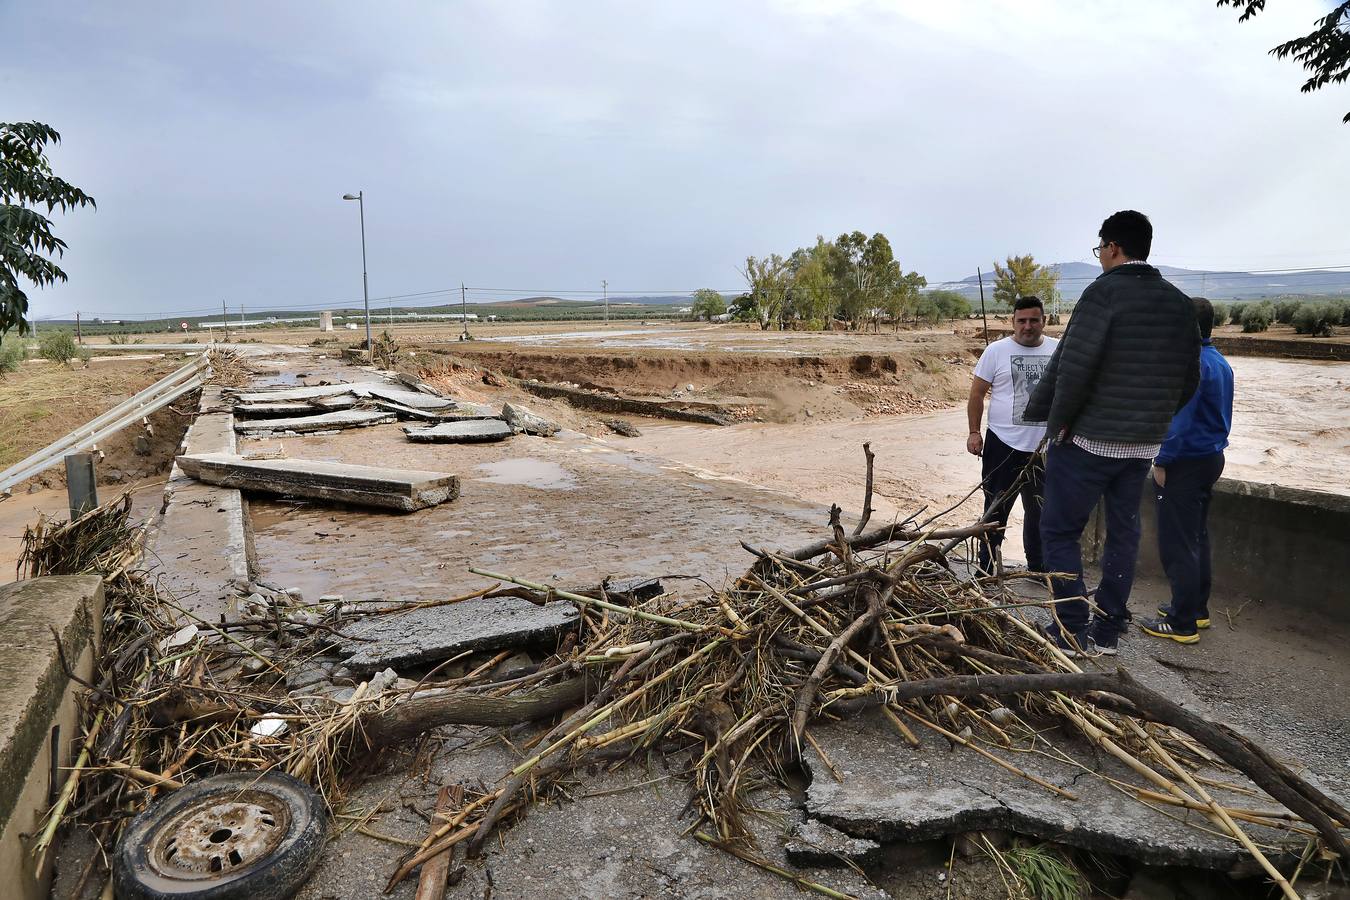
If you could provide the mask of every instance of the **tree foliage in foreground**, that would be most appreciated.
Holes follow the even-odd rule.
[[[53,211],[96,205],[92,197],[52,173],[45,151],[46,145],[59,143],[61,135],[49,126],[38,122],[0,123],[0,337],[16,327],[21,335],[27,331],[28,299],[20,284],[20,277],[41,288],[67,280],[67,274],[51,259],[64,254],[67,244],[53,234],[51,221],[38,210],[43,207],[49,216]]]
[[[1350,0],[1338,4],[1326,15],[1316,20],[1314,29],[1309,33],[1276,46],[1268,52],[1281,60],[1292,58],[1311,74],[1300,90],[1305,93],[1316,91],[1329,84],[1345,83],[1350,77]],[[1242,9],[1238,22],[1245,22],[1265,9],[1265,0],[1217,0],[1216,6]],[[1341,121],[1350,124],[1350,112]]]

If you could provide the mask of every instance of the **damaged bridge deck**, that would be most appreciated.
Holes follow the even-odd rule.
[[[413,443],[391,422],[346,432],[261,439],[238,435],[239,453],[279,446],[288,457],[384,468],[452,472],[460,476],[458,500],[403,516],[319,503],[254,497],[247,503],[255,578],[313,599],[339,595],[350,601],[429,604],[478,591],[492,583],[467,571],[472,566],[519,575],[561,588],[597,582],[612,574],[665,576],[667,589],[707,592],[693,577],[717,583],[749,562],[740,542],[776,548],[823,537],[828,511],[817,505],[623,450],[570,431],[549,438],[521,435],[501,444]],[[799,798],[778,790],[763,795],[776,824],[756,826],[766,858],[807,864],[806,875],[858,897],[925,897],[944,867],[921,862],[901,874],[883,844],[1000,827],[1148,862],[1225,869],[1241,861],[1244,851],[1225,838],[1199,836],[1161,812],[1155,815],[1101,783],[1089,796],[1085,772],[1041,762],[1026,767],[1083,795],[1091,809],[1047,802],[1038,788],[939,740],[909,751],[886,729],[864,720],[824,728],[815,735],[828,761],[810,755],[811,783]],[[781,879],[679,835],[686,783],[658,761],[651,769],[589,774],[575,789],[575,803],[535,811],[465,873],[461,896],[778,897],[793,892]],[[1216,624],[1198,649],[1159,644],[1132,634],[1119,660],[1141,679],[1183,705],[1222,718],[1310,764],[1310,775],[1336,796],[1350,795],[1350,706],[1343,634],[1270,605],[1215,598]],[[511,749],[531,732],[460,726],[438,731],[438,751],[419,758],[419,779],[408,780],[414,747],[385,753],[383,770],[350,798],[353,808],[382,810],[370,829],[345,831],[326,848],[318,871],[298,896],[310,900],[339,896],[379,896],[407,841],[421,842],[428,827],[403,801],[424,809],[430,783],[493,778],[521,759]],[[470,619],[494,606],[477,599],[402,614],[377,633],[356,633],[341,651],[359,678],[390,665],[402,674],[465,650],[498,648],[491,638],[474,645]],[[814,856],[791,837],[829,832],[855,849],[868,874],[824,867],[830,853]],[[569,623],[562,610],[505,603],[548,641]],[[371,378],[367,372],[301,357],[281,364],[354,382]],[[1165,597],[1160,585],[1136,585],[1136,612]],[[412,898],[416,880],[395,887],[391,897]],[[1100,769],[1104,763],[1084,753],[1081,765]],[[1241,610],[1229,625],[1218,609]]]

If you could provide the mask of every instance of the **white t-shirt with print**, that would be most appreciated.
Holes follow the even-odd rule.
[[[975,368],[974,375],[992,384],[989,411],[989,427],[1008,446],[1021,451],[1035,451],[1045,433],[1045,423],[1026,423],[1023,416],[1028,400],[1043,375],[1058,342],[1056,338],[1044,337],[1038,347],[1024,347],[1009,336],[996,341],[987,346]]]

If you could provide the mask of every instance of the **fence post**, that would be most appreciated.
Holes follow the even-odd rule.
[[[94,452],[80,452],[65,455],[69,511],[72,520],[98,506]]]

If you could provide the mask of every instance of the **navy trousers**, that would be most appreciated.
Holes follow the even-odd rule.
[[[1014,482],[1025,466],[1031,464],[1027,479],[1018,492],[1007,497],[993,513],[999,529],[989,533],[978,542],[978,565],[986,572],[993,573],[992,557],[1003,541],[1004,533],[1013,504],[1020,494],[1024,511],[1023,541],[1028,568],[1032,571],[1044,571],[1041,546],[1040,527],[1044,467],[1033,452],[1017,450],[1007,445],[990,429],[986,429],[982,459],[982,473],[986,516],[991,511],[997,500]]]
[[[1213,486],[1223,472],[1225,456],[1221,452],[1210,456],[1175,460],[1166,467],[1165,486],[1150,482],[1156,501],[1159,555],[1172,590],[1168,620],[1186,634],[1196,630],[1196,618],[1209,618],[1208,603],[1211,586],[1211,561],[1207,521]]]
[[[1067,441],[1049,448],[1041,526],[1044,565],[1047,571],[1069,573],[1069,577],[1053,578],[1054,598],[1081,598],[1056,604],[1058,618],[1064,631],[1078,636],[1088,628],[1090,616],[1082,574],[1080,537],[1099,499],[1103,501],[1106,519],[1106,539],[1102,562],[1102,579],[1094,600],[1101,611],[1093,625],[1093,637],[1101,642],[1111,642],[1126,630],[1130,617],[1127,606],[1135,571],[1140,534],[1139,511],[1145,479],[1152,461],[1145,459],[1117,459],[1095,455]]]

